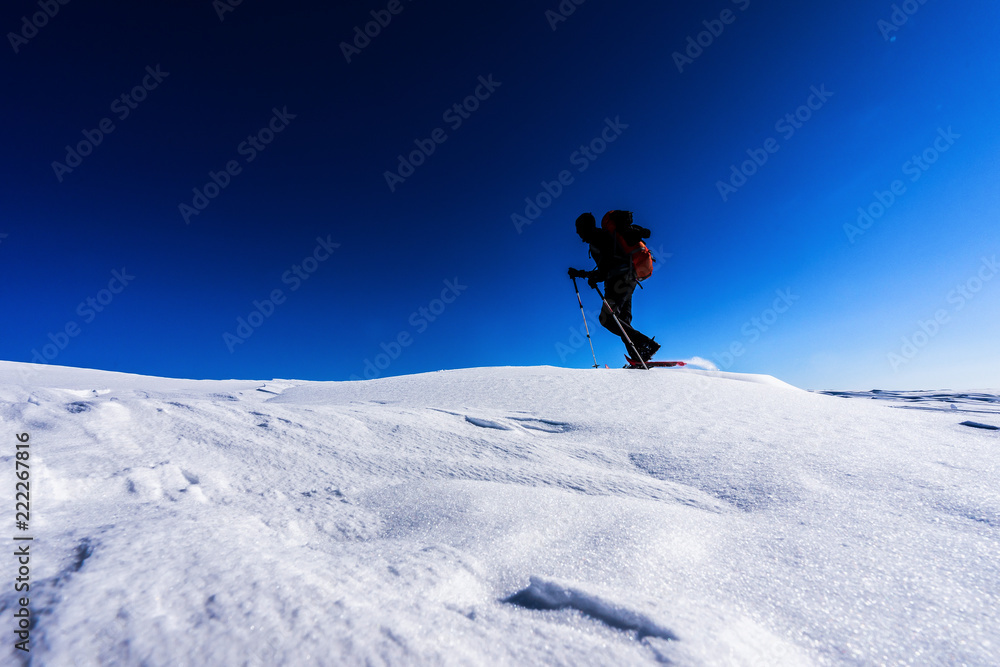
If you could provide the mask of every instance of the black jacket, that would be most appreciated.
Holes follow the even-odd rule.
[[[589,242],[590,254],[597,264],[597,268],[592,273],[600,283],[610,278],[627,274],[631,269],[631,260],[620,247],[614,235],[604,229],[598,228],[593,239]],[[631,242],[626,236],[626,242]]]

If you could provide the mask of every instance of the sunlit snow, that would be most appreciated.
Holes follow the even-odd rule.
[[[684,368],[645,371],[538,367],[468,369],[360,382],[192,381],[0,362],[0,412],[8,535],[13,536],[15,434],[31,435],[31,659],[35,665],[737,665],[1000,664],[1000,433],[962,423],[1000,426],[997,391],[830,395],[805,392],[772,378]],[[0,664],[28,659],[13,647],[17,595],[10,582],[0,589]],[[15,558],[0,559],[0,576],[14,582]]]

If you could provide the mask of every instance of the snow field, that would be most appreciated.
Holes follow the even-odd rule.
[[[1000,663],[1000,502],[995,433],[958,425],[971,415],[896,409],[887,403],[805,393],[768,377],[680,369],[650,371],[488,368],[342,383],[177,380],[0,362],[0,416],[7,431],[32,434],[32,660],[41,665],[648,664],[671,661],[679,665],[990,664]],[[0,617],[9,619],[15,600],[10,590],[0,594]],[[0,467],[12,471],[12,443],[0,450]],[[17,660],[9,641],[0,648],[0,661]]]

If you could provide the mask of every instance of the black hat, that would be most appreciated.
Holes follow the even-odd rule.
[[[576,227],[577,233],[582,235],[586,232],[596,229],[596,219],[590,212],[580,215],[576,220]]]

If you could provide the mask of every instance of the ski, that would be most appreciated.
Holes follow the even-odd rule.
[[[686,362],[680,361],[646,361],[646,366],[650,368],[657,367],[678,367],[687,366]],[[626,353],[625,357],[628,363],[628,365],[624,368],[631,368],[642,369],[642,362],[639,360],[630,358]]]

